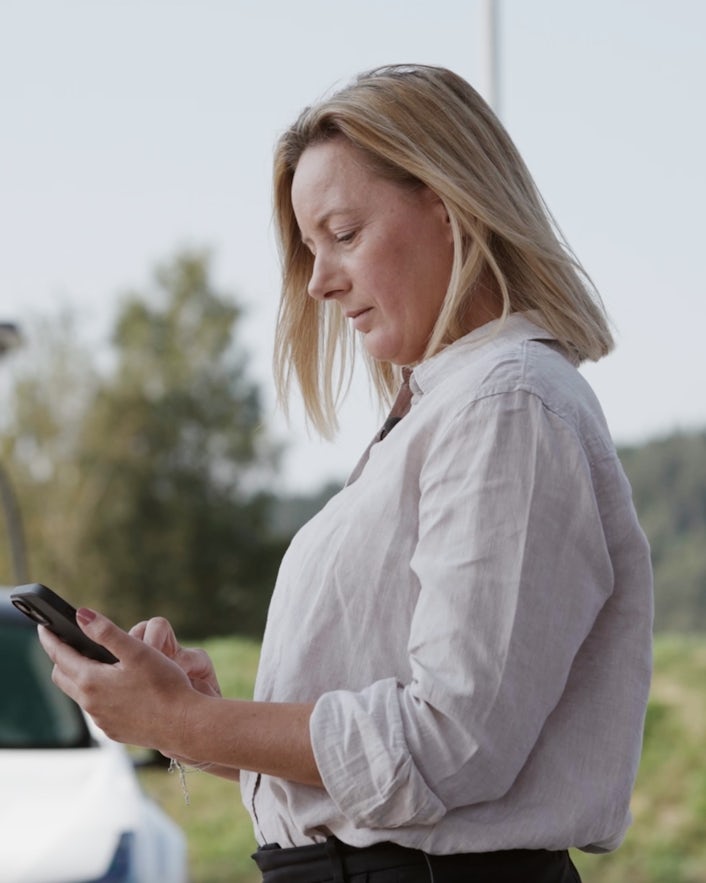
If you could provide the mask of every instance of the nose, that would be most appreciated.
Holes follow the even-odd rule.
[[[323,301],[330,298],[340,291],[342,286],[342,280],[340,272],[329,255],[324,251],[319,251],[313,259],[313,265],[307,288],[308,294],[314,299]]]

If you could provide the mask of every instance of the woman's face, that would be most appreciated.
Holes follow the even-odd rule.
[[[308,147],[301,156],[294,175],[291,194],[292,204],[303,242],[313,254],[313,268],[307,292],[316,300],[336,302],[355,329],[363,335],[365,348],[373,358],[408,366],[420,361],[442,305],[450,278],[453,253],[452,231],[444,205],[426,186],[410,190],[380,177],[368,169],[360,152],[342,137]]]

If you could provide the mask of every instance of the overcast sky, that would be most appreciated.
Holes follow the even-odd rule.
[[[0,319],[28,325],[33,315],[53,314],[61,303],[78,309],[95,347],[101,347],[122,291],[145,286],[154,266],[187,244],[213,249],[216,281],[248,306],[244,338],[252,359],[252,374],[263,386],[272,427],[290,439],[286,485],[311,491],[327,478],[344,476],[379,422],[363,381],[356,385],[334,444],[307,437],[300,415],[288,431],[274,411],[270,364],[279,282],[271,225],[270,164],[274,140],[304,105],[361,70],[388,62],[420,62],[446,65],[486,91],[482,0],[361,0],[347,4],[311,0],[0,0]],[[602,401],[616,441],[633,443],[680,428],[706,428],[704,318],[703,244],[706,197],[706,4],[697,0],[500,0],[500,112],[563,231],[599,288],[619,334],[617,352],[585,372]]]

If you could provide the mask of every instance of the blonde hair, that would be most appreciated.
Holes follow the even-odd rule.
[[[454,236],[453,266],[446,296],[423,357],[428,358],[468,332],[464,320],[482,275],[490,274],[503,301],[502,318],[515,311],[536,310],[536,320],[562,343],[578,361],[600,359],[614,345],[600,299],[585,271],[568,247],[510,137],[488,105],[464,79],[441,67],[396,64],[361,74],[351,84],[304,111],[277,143],[274,161],[274,208],[283,272],[282,295],[275,339],[274,369],[279,398],[285,409],[292,378],[298,381],[309,421],[326,437],[336,430],[336,407],[353,371],[354,342],[341,311],[332,310],[306,294],[314,259],[302,243],[291,201],[291,186],[299,158],[308,147],[333,138],[345,138],[361,152],[372,171],[403,186],[427,186],[444,202]],[[399,378],[399,370],[389,363],[367,360],[375,389],[383,400],[389,398]]]

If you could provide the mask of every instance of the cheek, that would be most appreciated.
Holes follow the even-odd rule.
[[[418,256],[418,260],[411,264],[406,275],[406,299],[408,310],[414,313],[418,321],[428,327],[434,324],[442,307],[449,284],[451,273],[451,260],[445,260],[444,248],[440,253],[426,250]]]
[[[401,231],[378,242],[375,248],[370,250],[361,266],[365,279],[365,286],[390,325],[409,332],[428,335],[435,322],[444,299],[451,274],[453,254],[453,246],[440,236],[437,230],[430,230],[422,228],[411,235],[408,230]]]

